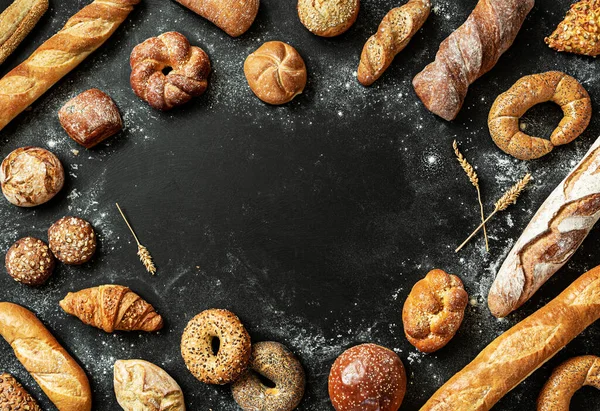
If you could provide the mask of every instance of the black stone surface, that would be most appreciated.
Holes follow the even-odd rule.
[[[465,106],[455,122],[445,122],[426,111],[411,89],[411,78],[433,59],[440,42],[464,21],[477,2],[473,0],[434,0],[434,12],[415,38],[379,82],[367,89],[359,85],[354,76],[362,46],[389,9],[402,3],[389,0],[363,0],[359,19],[347,34],[333,39],[316,38],[300,25],[293,0],[262,0],[258,19],[248,34],[233,40],[211,24],[170,0],[145,0],[103,47],[0,132],[0,156],[24,145],[38,145],[56,152],[69,174],[65,188],[52,202],[34,209],[20,209],[0,200],[0,249],[3,254],[16,239],[28,235],[46,239],[46,229],[59,218],[73,213],[92,222],[100,237],[100,249],[92,262],[79,268],[60,265],[46,286],[35,290],[15,283],[6,273],[0,274],[0,299],[24,305],[35,312],[87,371],[94,391],[94,410],[118,410],[112,389],[112,365],[116,359],[144,358],[166,369],[183,386],[189,410],[237,410],[228,387],[207,386],[197,382],[186,369],[179,353],[180,336],[189,318],[210,307],[228,308],[240,316],[255,341],[274,340],[286,344],[301,358],[308,375],[308,389],[301,410],[328,410],[327,377],[332,362],[346,347],[371,341],[395,349],[406,365],[410,381],[402,410],[416,410],[446,381],[498,335],[549,301],[584,271],[600,263],[600,232],[596,228],[570,262],[525,307],[501,322],[490,316],[485,300],[489,286],[504,257],[538,207],[600,134],[600,123],[596,115],[587,131],[575,142],[538,161],[520,162],[500,152],[489,138],[485,118],[494,99],[523,75],[554,69],[563,70],[580,80],[591,94],[596,112],[600,89],[597,60],[556,53],[542,42],[564,16],[570,0],[538,1],[515,42],[493,71],[472,85]],[[129,85],[128,57],[134,45],[168,30],[178,30],[209,53],[214,69],[207,94],[169,113],[155,112],[133,94]],[[435,266],[461,276],[472,298],[462,327],[450,345],[433,355],[420,355],[403,337],[401,306],[413,284]],[[57,303],[67,292],[105,283],[126,284],[153,304],[166,320],[166,328],[158,334],[118,333],[110,336],[63,313]],[[244,58],[264,41],[277,39],[294,45],[305,59],[310,74],[306,92],[285,107],[269,107],[253,97],[242,72]],[[70,97],[95,86],[113,96],[123,114],[127,130],[88,152],[70,140],[61,128],[55,113]],[[451,145],[454,138],[479,172],[487,213],[500,194],[529,170],[536,179],[518,203],[489,223],[491,253],[486,253],[480,236],[457,255],[453,250],[479,222],[475,192],[453,157]],[[495,406],[498,410],[535,409],[536,396],[553,368],[572,355],[598,354],[599,326],[595,324]],[[52,7],[33,32],[0,68],[2,75],[25,58],[88,1],[51,1]],[[15,374],[47,410],[54,408],[16,359],[7,344],[0,343],[0,370]],[[154,278],[144,271],[136,256],[136,245],[113,204],[118,201],[126,211],[140,238],[155,258],[159,273]],[[532,109],[524,119],[529,131],[548,136],[561,117],[560,110],[549,104]],[[572,410],[599,410],[600,393],[587,387],[574,396]]]

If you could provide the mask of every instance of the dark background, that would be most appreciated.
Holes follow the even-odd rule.
[[[49,203],[34,209],[19,209],[0,198],[0,249],[3,255],[15,240],[28,234],[47,240],[46,228],[63,215],[76,215],[91,221],[100,236],[100,248],[93,261],[82,267],[59,266],[45,287],[34,289],[15,283],[6,273],[0,274],[0,299],[21,304],[34,311],[86,370],[94,391],[95,410],[118,410],[112,388],[112,365],[116,359],[143,358],[163,367],[181,384],[190,410],[237,410],[228,388],[200,384],[186,369],[179,353],[180,336],[188,320],[210,307],[228,308],[239,315],[255,341],[274,340],[286,344],[303,361],[309,380],[301,410],[330,410],[326,382],[331,363],[345,348],[371,341],[394,349],[405,363],[410,381],[402,410],[416,410],[446,381],[498,335],[549,301],[583,272],[599,264],[600,231],[594,230],[573,259],[520,310],[501,322],[490,315],[485,301],[492,279],[508,251],[541,203],[577,162],[600,133],[598,116],[578,140],[537,161],[521,162],[500,152],[490,139],[485,120],[493,100],[523,75],[554,69],[565,71],[580,80],[590,93],[596,110],[600,87],[595,59],[556,53],[543,43],[567,11],[570,0],[538,1],[513,46],[502,58],[494,70],[472,86],[458,120],[447,123],[426,111],[411,89],[411,78],[433,59],[440,42],[464,21],[476,4],[476,0],[433,0],[434,10],[423,28],[375,86],[363,89],[354,76],[363,44],[389,9],[403,3],[389,0],[363,0],[358,22],[344,35],[329,40],[311,35],[299,22],[293,0],[263,0],[257,20],[247,34],[234,40],[211,24],[170,0],[144,0],[113,38],[0,133],[0,156],[24,145],[38,145],[57,153],[68,173],[65,189]],[[180,31],[209,54],[214,68],[207,94],[167,114],[152,110],[130,91],[128,57],[134,45],[168,30]],[[463,325],[452,343],[434,355],[421,355],[404,339],[401,318],[402,305],[413,284],[435,267],[461,276],[471,297]],[[63,313],[57,302],[68,292],[106,283],[126,284],[154,305],[167,321],[160,334],[117,333],[111,336]],[[306,91],[289,105],[271,108],[252,96],[242,71],[244,58],[266,40],[282,40],[294,45],[305,59],[310,74]],[[56,113],[68,99],[93,86],[113,96],[123,114],[126,131],[88,151],[71,141],[60,127]],[[517,205],[498,215],[489,224],[491,252],[486,254],[481,235],[457,255],[453,251],[479,222],[475,191],[453,157],[451,145],[454,138],[478,170],[487,213],[501,194],[529,170],[535,179]],[[598,354],[599,325],[594,325],[501,401],[495,410],[534,409],[537,394],[554,367],[574,355]],[[88,1],[51,1],[51,8],[34,31],[0,68],[2,75],[25,58]],[[46,409],[54,409],[5,343],[0,346],[0,370],[14,373]],[[547,137],[562,116],[559,108],[548,103],[531,110],[523,120],[529,131]],[[118,200],[158,265],[158,275],[151,277],[137,259],[135,243],[113,204]],[[573,398],[572,410],[599,410],[600,392],[585,387]]]

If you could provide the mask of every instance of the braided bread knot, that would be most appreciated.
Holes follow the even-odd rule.
[[[208,76],[211,69],[209,57],[201,48],[190,45],[186,37],[177,32],[168,32],[156,37],[151,38],[138,45],[133,49],[130,59],[130,64],[132,71],[130,79],[132,88],[137,96],[149,103],[152,107],[164,111],[188,102],[193,97],[202,95],[206,91],[208,84]]]

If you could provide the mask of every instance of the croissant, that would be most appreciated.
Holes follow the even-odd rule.
[[[69,293],[60,303],[61,308],[66,312],[79,318],[82,322],[110,333],[116,330],[125,331],[142,331],[153,332],[161,329],[163,325],[163,319],[152,306],[127,287],[118,285],[103,285],[86,289],[73,293]]]
[[[430,0],[410,0],[405,5],[392,9],[384,18],[380,24],[377,33],[369,38],[363,49],[357,74],[359,82],[365,86],[373,84],[391,64],[397,54],[401,52],[408,44],[417,31],[421,28],[429,16],[431,7]]]

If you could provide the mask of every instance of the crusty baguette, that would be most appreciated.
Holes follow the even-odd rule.
[[[464,24],[441,43],[434,62],[430,64],[414,78],[413,85],[416,93],[430,111],[447,120],[453,120],[460,111],[470,85],[493,68],[503,53],[511,47],[526,17],[534,5],[534,0],[480,0]]]
[[[357,73],[358,80],[361,84],[368,86],[374,83],[385,71],[390,65],[397,54],[401,52],[408,44],[412,38],[425,22],[430,14],[431,4],[430,0],[410,0],[402,6],[394,8],[387,14],[379,25],[377,33],[370,37],[364,46]]]
[[[600,217],[600,137],[592,146],[583,159],[550,195],[537,212],[512,249],[501,267],[489,292],[488,304],[493,316],[504,317],[521,306],[553,275],[564,265],[575,252]]]
[[[42,95],[57,82],[77,66],[89,55],[103,44],[115,31],[133,9],[141,0],[97,0],[82,9],[67,21],[64,28],[44,43],[26,60],[0,80],[0,129],[4,128],[7,124]]]
[[[583,275],[557,297],[545,306],[501,335],[490,344],[469,364],[454,376],[435,393],[420,411],[488,411],[507,393],[547,361],[600,317],[600,265]]]
[[[250,28],[254,21],[258,12],[260,0],[175,0],[179,3],[197,14],[210,21],[229,35],[233,37],[237,37],[243,34]]]
[[[49,0],[16,0],[0,14],[0,64],[4,62],[9,55],[13,52],[23,40],[31,31],[49,7]]]
[[[0,302],[0,334],[12,347],[17,358],[32,376],[49,398],[60,411],[91,411],[92,396],[88,379],[85,373],[77,363],[58,342],[50,332],[32,312],[18,305],[6,302]]]

